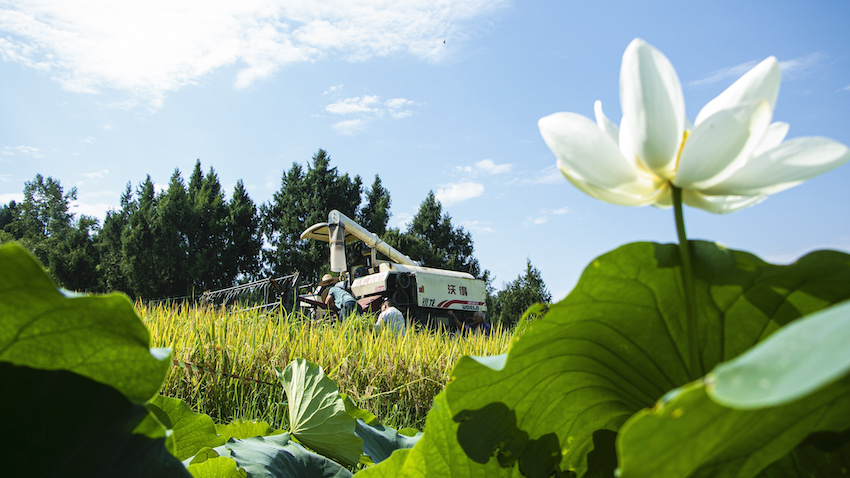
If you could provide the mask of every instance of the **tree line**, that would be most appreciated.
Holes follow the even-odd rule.
[[[405,254],[429,267],[468,272],[487,281],[492,310],[513,314],[527,301],[550,301],[537,269],[528,262],[528,270],[495,295],[489,271],[483,270],[473,254],[474,244],[470,233],[455,225],[431,191],[406,229],[389,228],[391,197],[377,174],[367,189],[358,175],[352,177],[331,166],[331,157],[321,148],[304,167],[296,162],[282,175],[280,187],[268,202],[258,205],[251,199],[241,179],[228,198],[213,167],[205,175],[198,159],[187,182],[176,168],[165,188],[158,193],[149,175],[135,188],[129,183],[121,196],[119,209],[107,211],[102,226],[96,218],[72,213],[71,204],[77,197],[76,187],[66,193],[59,180],[39,175],[24,185],[23,200],[0,206],[0,242],[17,241],[33,252],[62,287],[71,290],[93,292],[121,291],[134,298],[151,299],[199,296],[203,291],[223,288],[265,277],[285,275],[298,271],[308,283],[317,280],[328,268],[328,245],[299,237],[307,226],[326,221],[329,210],[337,209]]]

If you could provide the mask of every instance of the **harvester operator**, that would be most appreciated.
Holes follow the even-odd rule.
[[[344,289],[335,285],[338,279],[329,274],[325,274],[319,284],[323,286],[331,286],[322,293],[323,302],[327,305],[328,309],[338,313],[338,319],[341,323],[345,317],[346,318],[354,314],[361,314],[362,310],[354,296]]]

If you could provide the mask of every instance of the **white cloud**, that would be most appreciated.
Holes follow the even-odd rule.
[[[400,54],[430,61],[439,61],[448,54],[442,39],[462,40],[475,33],[477,20],[508,4],[510,0],[447,0],[439,2],[421,2],[417,0],[373,1],[328,0],[323,2],[282,0],[181,0],[152,0],[134,2],[105,0],[46,0],[38,2],[4,2],[0,10],[0,58],[43,72],[72,92],[96,93],[108,89],[118,90],[155,108],[160,107],[167,93],[198,82],[201,78],[222,67],[234,66],[238,68],[234,85],[242,89],[270,76],[287,65],[336,57],[351,61],[361,61],[376,57]]]
[[[330,104],[325,107],[325,110],[331,113],[336,114],[374,113],[380,111],[378,110],[380,98],[377,96],[371,95],[369,96],[347,98],[335,103]]]
[[[410,223],[412,222],[414,215],[410,213],[394,213],[390,221],[390,227],[397,228],[401,230],[406,230]]]
[[[445,206],[465,201],[482,195],[485,187],[481,184],[472,182],[461,182],[459,183],[453,183],[444,188],[438,189],[435,195],[436,199],[440,201]]]
[[[513,166],[511,163],[497,164],[492,159],[485,159],[475,163],[473,166],[458,166],[454,169],[458,171],[469,174],[479,173],[492,174],[500,174],[510,172]]]
[[[459,224],[467,230],[473,232],[484,234],[494,233],[495,231],[489,224],[488,222],[476,221],[461,221]]]
[[[490,159],[485,159],[476,163],[475,167],[480,170],[492,174],[500,174],[508,172],[512,169],[512,164],[508,163],[504,164],[496,164]]]
[[[819,52],[815,52],[804,56],[778,62],[784,79],[793,79],[805,76],[824,67],[828,60],[827,55]],[[699,87],[721,82],[725,82],[732,83],[759,63],[757,59],[744,63],[714,71],[708,77],[690,82],[689,85],[695,87]]]
[[[526,227],[541,225],[547,223],[552,216],[557,216],[572,213],[571,209],[566,206],[556,209],[542,209],[538,211],[538,215],[525,217],[524,226]]]
[[[338,122],[332,125],[333,129],[339,134],[349,136],[353,136],[361,132],[366,128],[368,121],[364,119],[354,119],[350,120],[346,120]]]
[[[807,76],[824,68],[828,61],[828,56],[819,52],[815,52],[805,56],[778,62],[783,75],[783,79],[794,79]]]
[[[696,87],[700,87],[720,82],[731,79],[732,81],[736,80],[759,63],[754,60],[748,62],[729,67],[722,68],[713,72],[707,77],[702,79],[691,81],[688,85]]]
[[[22,203],[24,199],[23,193],[4,193],[0,195],[0,205],[5,205],[14,200],[17,203]]]
[[[533,184],[565,184],[567,180],[566,179],[556,165],[552,165],[539,172],[537,176],[530,181]]]
[[[340,90],[344,87],[341,83],[340,85],[336,85],[329,87],[325,92],[324,90],[323,95],[326,95],[334,93],[339,90]]]
[[[357,118],[336,123],[331,126],[340,134],[352,136],[365,130],[368,124],[377,119],[388,115],[396,120],[410,116],[414,113],[405,107],[416,104],[412,100],[401,98],[394,98],[387,100],[382,100],[378,95],[366,95],[362,96],[345,98],[325,106],[325,111],[338,115],[353,115]]]
[[[40,149],[36,147],[26,146],[20,146],[12,147],[6,146],[0,153],[5,156],[22,156],[31,157],[36,159],[43,158],[44,156]]]
[[[80,175],[87,179],[102,179],[108,175],[110,170],[106,169],[100,169],[100,170],[92,172],[87,173],[83,173]]]

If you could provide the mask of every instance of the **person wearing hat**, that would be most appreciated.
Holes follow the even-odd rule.
[[[393,331],[397,334],[404,334],[406,327],[404,315],[394,306],[394,304],[390,298],[386,298],[381,305],[381,312],[375,324],[376,330],[381,330],[384,326],[389,330]]]
[[[321,286],[331,286],[322,293],[322,297],[323,301],[331,311],[338,312],[338,319],[340,322],[345,318],[353,314],[361,314],[362,310],[353,295],[342,288],[335,285],[339,280],[329,274],[325,274],[319,284]]]

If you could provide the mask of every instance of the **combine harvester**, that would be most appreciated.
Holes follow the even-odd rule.
[[[486,295],[485,282],[468,273],[424,267],[381,240],[377,235],[365,229],[337,210],[332,210],[328,216],[328,221],[312,225],[301,234],[302,239],[313,239],[329,243],[331,272],[339,273],[341,286],[349,288],[365,311],[377,311],[384,297],[389,297],[394,301],[397,308],[407,316],[410,323],[419,323],[432,328],[453,327],[453,321],[447,312],[451,310],[462,323],[476,311],[486,312]],[[361,240],[365,246],[362,261],[349,267],[345,255],[345,245]],[[389,260],[377,259],[378,251]],[[315,304],[315,298],[309,302]]]

